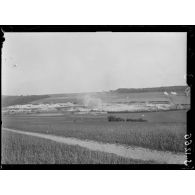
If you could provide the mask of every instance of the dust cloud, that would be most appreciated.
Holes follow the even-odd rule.
[[[96,108],[99,109],[97,108],[102,108],[102,106],[103,104],[101,99],[96,97],[92,97],[92,96],[88,94],[84,96],[83,96],[82,100],[84,105],[85,106],[89,108],[94,108],[92,109]]]

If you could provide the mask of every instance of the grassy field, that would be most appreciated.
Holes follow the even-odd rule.
[[[135,160],[127,159],[111,154],[100,152],[91,151],[77,146],[71,146],[50,141],[40,138],[17,134],[11,132],[7,132],[3,131],[2,134],[2,164],[138,164],[153,163],[155,162],[147,161]]]
[[[68,137],[76,137],[74,138],[93,140],[106,143],[115,143],[133,146],[139,146],[159,150],[165,151],[184,152],[184,136],[186,132],[186,123],[182,122],[163,123],[159,122],[144,122],[140,123],[138,122],[109,122],[103,118],[99,118],[95,119],[85,118],[81,117],[74,120],[66,116],[46,117],[32,117],[28,116],[14,117],[9,116],[7,117],[3,117],[3,126],[9,128],[27,131],[35,132],[46,133]]]
[[[97,114],[84,114],[63,112],[34,114],[18,114],[11,116],[7,115],[2,117],[2,123],[3,127],[24,131],[34,132],[57,135],[67,137],[72,137],[85,140],[92,140],[105,143],[109,143],[120,144],[130,146],[138,146],[163,151],[184,152],[185,144],[184,136],[186,133],[186,110],[178,110],[176,111],[142,112],[140,113],[114,113],[95,115]],[[11,164],[76,164],[80,163],[87,164],[101,163],[110,164],[120,164],[153,163],[122,158],[115,155],[101,152],[96,152],[85,149],[78,146],[71,146],[50,141],[44,139],[15,134],[13,133],[3,132],[2,143],[2,163]],[[177,96],[172,95],[171,99],[167,97],[161,92],[118,93],[114,92],[104,92],[102,93],[91,93],[90,97],[99,99],[104,103],[125,103],[129,104],[133,102],[146,102],[150,101],[161,102],[161,101],[168,102],[172,101],[178,104],[189,104],[190,98],[181,93]],[[30,102],[35,104],[44,103],[61,103],[70,102],[82,104],[86,94],[55,94],[48,97],[38,98]],[[108,122],[108,116],[112,116],[124,119],[132,119],[128,122]],[[139,118],[143,119],[143,122],[135,122]]]
[[[125,119],[130,118],[134,119],[138,118],[142,118],[146,120],[148,121],[146,122],[159,123],[186,123],[187,119],[187,114],[186,110],[179,110],[175,111],[167,111],[151,112],[147,112],[129,113],[111,113],[110,115],[117,117],[121,117]]]
[[[50,94],[48,97],[42,98],[33,101],[31,102],[36,104],[43,103],[60,103],[73,102],[78,104],[82,104],[83,100],[86,95],[91,97],[92,98],[96,98],[102,101],[102,103],[128,103],[133,101],[136,102],[140,102],[157,101],[161,102],[162,101],[172,102],[176,104],[190,104],[190,97],[187,97],[184,92],[187,87],[188,86],[171,86],[167,87],[148,88],[140,89],[135,89],[121,88],[116,90],[100,92],[83,93],[61,94]],[[169,96],[167,96],[163,93],[166,91],[169,92]],[[174,95],[170,93],[173,91],[177,93],[177,95]]]
[[[143,101],[141,102],[154,101],[166,101],[170,102],[170,98],[174,103],[179,104],[190,104],[190,97],[186,97],[183,92],[181,95],[180,92],[177,96],[173,95],[166,96],[163,92],[149,92],[129,93],[121,93],[103,92],[91,93],[65,94],[58,94],[50,95],[49,97],[33,101],[31,102],[36,104],[43,103],[65,103],[67,102],[82,103],[83,97],[87,96],[88,95],[92,98],[96,98],[101,99],[103,103],[118,103],[116,102],[125,103],[134,101],[138,102]]]

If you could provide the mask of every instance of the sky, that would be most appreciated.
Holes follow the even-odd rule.
[[[186,58],[187,34],[184,32],[178,32],[174,33],[170,32],[163,33],[155,32],[113,32],[81,33],[78,32],[74,33],[4,33],[5,41],[3,44],[2,57],[2,95],[21,95],[44,94],[67,93],[93,92],[113,90],[119,88],[140,88],[165,86],[186,85]]]

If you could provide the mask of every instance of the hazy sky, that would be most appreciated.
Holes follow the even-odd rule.
[[[185,75],[186,73],[186,33],[107,33],[100,33],[5,33],[5,41],[3,45],[2,74],[2,94],[7,95],[19,95],[63,93],[98,91],[115,89],[120,88],[139,88],[160,86],[181,85],[186,85]]]

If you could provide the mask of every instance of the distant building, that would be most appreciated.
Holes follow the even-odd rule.
[[[163,94],[168,96],[169,94],[167,92],[163,92],[165,93]]]
[[[171,92],[172,95],[177,95],[177,93],[175,92]]]

